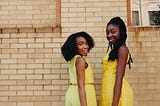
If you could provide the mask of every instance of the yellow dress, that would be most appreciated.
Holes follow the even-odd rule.
[[[115,82],[116,76],[117,60],[117,59],[114,61],[108,61],[109,53],[106,53],[103,58],[102,73],[102,83],[100,95],[100,106],[112,106],[113,95]],[[132,89],[129,84],[125,77],[123,77],[122,88],[121,94],[118,106],[133,106],[133,93]],[[129,56],[128,57],[129,59]]]
[[[77,79],[76,71],[75,62],[78,56],[79,57],[81,56],[79,55],[75,55],[71,60],[69,63],[69,73],[70,83],[73,85],[70,85],[66,93],[65,98],[65,106],[80,106],[80,102],[78,90]],[[89,63],[86,61],[88,65],[88,66],[85,70],[85,90],[86,94],[87,106],[97,106],[96,98],[95,89],[93,83],[94,83],[93,72],[91,67]]]

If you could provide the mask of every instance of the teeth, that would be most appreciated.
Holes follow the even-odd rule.
[[[110,39],[109,42],[113,42],[114,40],[115,39]]]

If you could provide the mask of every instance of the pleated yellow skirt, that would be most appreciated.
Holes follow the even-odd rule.
[[[76,85],[71,85],[68,89],[66,93],[65,100],[65,106],[81,106],[80,103],[79,95],[78,90],[78,86]],[[95,85],[87,85],[85,86],[86,96],[87,102],[87,106],[97,106],[96,97],[94,86]]]
[[[113,96],[115,81],[115,77],[105,77],[102,79],[102,83],[100,97],[100,106],[112,106]],[[124,77],[123,80],[123,81],[121,94],[119,102],[119,105],[117,106],[133,106],[133,97],[134,99],[133,94],[133,92],[128,82]]]

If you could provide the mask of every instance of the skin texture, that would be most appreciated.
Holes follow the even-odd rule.
[[[85,74],[86,62],[84,57],[82,56],[87,56],[88,52],[88,48],[89,48],[87,41],[82,37],[77,37],[76,42],[77,50],[77,54],[81,55],[82,57],[77,58],[76,63],[76,71],[77,75],[78,87],[79,94],[81,106],[87,106],[86,98],[85,87]]]
[[[128,51],[127,47],[123,45],[123,47],[122,45],[119,49],[118,58],[118,64],[116,74],[116,79],[114,89],[113,101],[112,106],[118,106],[118,104],[122,88],[122,83],[123,77],[125,73],[125,69],[127,61]]]
[[[113,99],[112,106],[118,106],[119,100],[121,93],[122,87],[122,83],[123,77],[125,73],[125,69],[127,61],[128,52],[128,48],[124,45],[121,45],[118,51],[118,63],[116,73],[116,77],[114,89]],[[120,36],[119,26],[111,24],[106,28],[106,32],[107,36],[106,37],[110,44],[118,43],[116,42],[119,40]]]
[[[87,56],[89,47],[87,42],[85,38],[81,37],[77,37],[76,39],[77,53],[78,54],[82,56]]]
[[[111,24],[106,28],[106,32],[107,36],[106,37],[109,42],[109,43],[113,44],[118,41],[118,40],[120,36],[119,27],[112,24]]]

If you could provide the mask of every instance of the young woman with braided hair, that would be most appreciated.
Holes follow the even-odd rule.
[[[133,92],[128,82],[125,77],[125,72],[126,64],[128,63],[130,68],[130,64],[132,61],[131,55],[130,55],[128,47],[126,46],[126,42],[127,34],[126,27],[124,21],[119,17],[113,17],[108,23],[106,27],[106,37],[109,43],[108,50],[107,48],[107,53],[104,55],[102,65],[102,83],[100,95],[100,106],[133,106]]]

